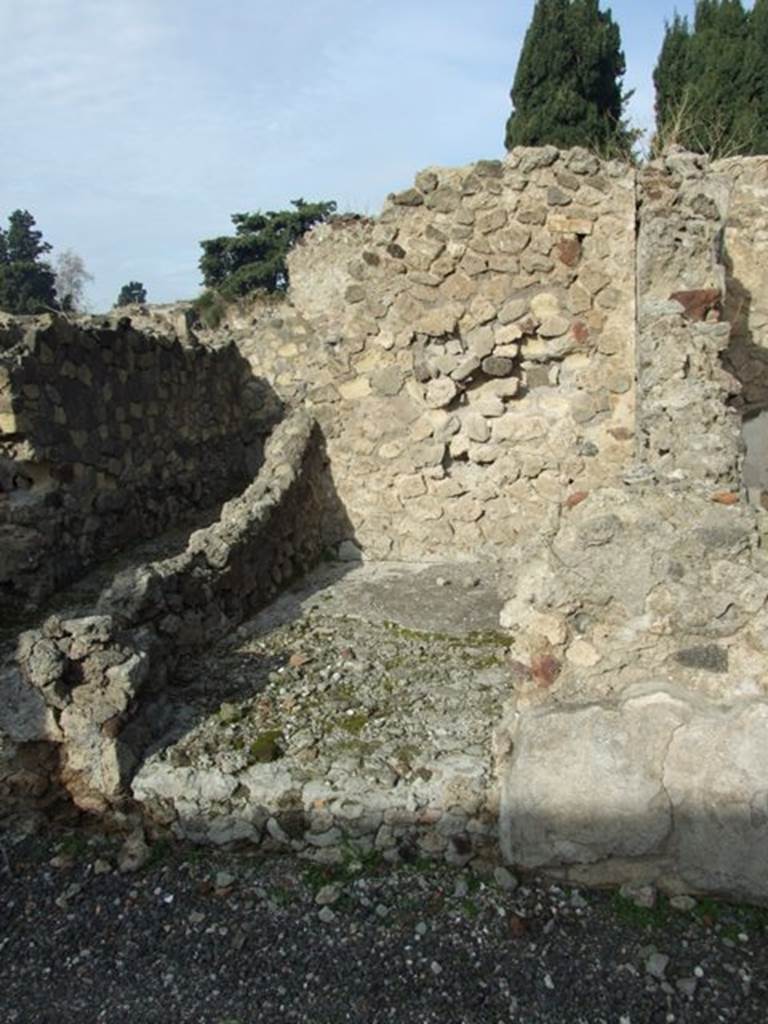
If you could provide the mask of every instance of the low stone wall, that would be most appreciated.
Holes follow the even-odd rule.
[[[17,612],[22,605],[32,606],[98,560],[137,539],[158,533],[191,511],[213,505],[242,489],[259,466],[263,435],[275,420],[263,414],[268,387],[255,380],[234,346],[210,347],[189,336],[183,344],[176,336],[136,331],[127,318],[107,325],[46,317],[12,322],[0,330],[3,340],[0,346],[0,608]]]
[[[695,891],[768,902],[762,855],[768,846],[767,782],[768,718],[768,571],[754,511],[658,485],[598,490],[561,517],[534,548],[522,553],[502,621],[514,629],[513,662],[519,683],[496,734],[501,806],[502,850],[510,862],[550,870],[569,879],[599,883],[652,881],[672,891]]]
[[[321,555],[333,511],[321,439],[309,415],[300,411],[277,426],[267,445],[264,465],[257,479],[237,498],[226,503],[216,524],[192,534],[185,552],[166,561],[140,566],[118,577],[90,614],[74,619],[49,618],[41,628],[21,635],[15,664],[6,665],[0,678],[0,726],[15,743],[46,742],[60,745],[59,778],[79,807],[100,812],[125,797],[127,785],[148,743],[169,727],[163,691],[170,672],[184,651],[212,642],[275,595],[280,584],[307,569]]]

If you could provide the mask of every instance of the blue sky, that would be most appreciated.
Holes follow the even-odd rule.
[[[284,4],[249,0],[0,0],[0,35],[5,42],[0,70],[0,117],[3,145],[0,155],[0,218],[18,207],[30,209],[54,251],[73,248],[95,277],[86,294],[92,310],[107,309],[126,280],[141,279],[154,302],[192,297],[199,292],[199,239],[229,232],[231,212],[284,207],[294,198],[337,200],[340,208],[375,214],[387,193],[408,184],[417,170],[429,164],[454,165],[503,155],[503,128],[510,109],[508,93],[534,0],[293,0]],[[693,0],[617,0],[609,5],[621,29],[628,69],[624,87],[636,89],[629,113],[640,127],[652,125],[652,73],[666,18],[693,10]]]

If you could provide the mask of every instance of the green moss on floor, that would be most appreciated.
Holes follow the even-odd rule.
[[[258,735],[250,744],[248,748],[250,763],[268,763],[276,761],[283,756],[284,751],[281,745],[284,740],[281,730],[268,730]]]

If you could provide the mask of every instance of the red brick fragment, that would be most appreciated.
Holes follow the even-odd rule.
[[[580,240],[574,236],[567,238],[562,238],[557,245],[558,253],[560,261],[565,265],[572,268],[577,265],[581,257],[582,248]]]
[[[561,665],[557,658],[551,655],[537,655],[532,658],[531,667],[531,671],[533,678],[538,685],[543,688],[548,688],[555,682],[561,671]]]
[[[572,509],[584,501],[589,495],[589,491],[576,491],[567,497],[564,503],[568,509]]]
[[[590,336],[589,327],[582,321],[578,320],[574,322],[572,329],[572,334],[576,342],[581,345],[585,345],[588,341]]]
[[[716,288],[705,289],[685,290],[671,294],[670,299],[679,303],[683,306],[685,318],[694,321],[705,321],[710,312],[714,312],[718,320],[720,315],[721,291]]]
[[[740,502],[740,497],[737,492],[727,491],[722,491],[711,494],[711,499],[713,502],[725,505],[734,505]]]

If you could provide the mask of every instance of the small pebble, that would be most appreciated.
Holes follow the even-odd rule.
[[[494,881],[503,891],[511,892],[518,888],[518,881],[512,873],[505,867],[499,866],[494,871]]]
[[[658,980],[663,980],[670,961],[669,956],[659,953],[652,953],[646,961],[645,968],[647,973]]]
[[[338,900],[341,893],[341,887],[337,884],[333,883],[324,886],[319,889],[315,896],[315,903],[320,906],[328,906],[334,903]]]
[[[329,924],[336,920],[336,914],[329,906],[325,906],[318,912],[318,919],[325,924]]]
[[[670,906],[674,909],[681,912],[690,912],[696,908],[696,901],[693,897],[686,895],[678,895],[670,898]]]
[[[677,980],[676,985],[679,992],[690,999],[694,997],[699,983],[695,977],[683,978]]]
[[[646,909],[654,909],[657,899],[657,892],[654,886],[649,885],[626,884],[621,886],[620,893],[622,897],[631,901],[636,907]]]

